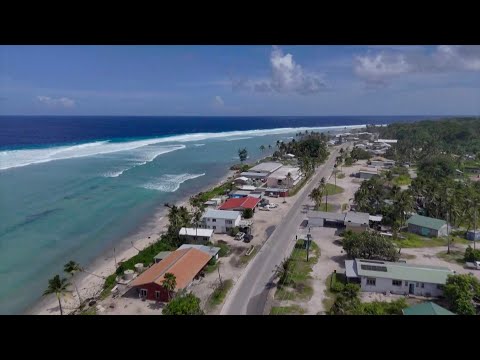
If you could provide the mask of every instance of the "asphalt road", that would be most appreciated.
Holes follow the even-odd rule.
[[[299,196],[286,215],[283,220],[276,228],[254,259],[250,262],[230,293],[221,311],[221,315],[259,315],[263,314],[269,290],[273,286],[272,282],[275,268],[288,256],[293,248],[298,231],[301,224],[305,219],[306,215],[302,213],[303,205],[312,203],[308,197],[308,195],[319,182],[322,177],[328,178],[333,171],[335,160],[339,153],[339,149],[335,149],[331,154],[328,160],[317,171],[314,177],[302,188]]]

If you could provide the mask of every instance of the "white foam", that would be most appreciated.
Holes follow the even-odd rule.
[[[254,137],[235,137],[237,138],[226,139],[226,141],[234,141],[239,140],[250,139]]]
[[[168,174],[161,176],[158,180],[151,182],[142,185],[143,188],[165,192],[173,192],[177,191],[180,187],[180,185],[186,181],[200,177],[205,175],[205,173],[199,174],[190,174],[186,173],[184,174],[176,175],[172,175]]]
[[[206,145],[204,144],[194,144],[194,146],[198,147]]]
[[[123,142],[101,141],[94,142],[70,146],[60,146],[41,149],[15,150],[9,150],[0,152],[0,170],[4,170],[13,168],[59,160],[105,154],[136,149],[150,145],[168,142],[186,142],[225,138],[234,136],[239,137],[244,137],[263,136],[277,134],[285,134],[309,130],[324,130],[322,131],[350,128],[362,128],[367,125],[350,125],[348,126],[312,127],[283,128],[255,130],[235,131],[215,133],[201,133],[178,135],[167,137],[149,139]]]

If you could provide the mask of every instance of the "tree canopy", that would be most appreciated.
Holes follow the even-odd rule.
[[[350,258],[354,258],[378,260],[391,261],[397,261],[399,258],[399,254],[397,249],[391,240],[379,234],[371,232],[355,233],[347,231],[343,240],[342,239],[343,248]]]
[[[184,295],[180,295],[171,300],[165,307],[162,312],[163,315],[205,315],[200,306],[200,299],[190,292],[190,293]]]
[[[473,303],[474,297],[478,301],[480,297],[480,281],[474,276],[470,274],[460,274],[458,275],[449,275],[446,283],[444,287],[444,294],[450,305],[451,310],[458,315],[476,315],[477,311]]]

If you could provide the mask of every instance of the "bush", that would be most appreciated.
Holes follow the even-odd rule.
[[[451,310],[458,315],[476,315],[476,310],[473,304],[473,299],[480,296],[480,282],[477,278],[470,274],[460,274],[458,275],[449,275],[446,283],[444,287],[444,294],[450,305]]]
[[[246,170],[247,172],[250,167],[250,165],[246,164],[235,164],[230,167],[230,170],[237,171],[245,172]]]
[[[234,227],[230,229],[230,235],[233,236],[237,236],[235,235],[239,232],[239,228],[238,227]]]
[[[464,259],[465,263],[466,262],[480,261],[480,250],[476,249],[475,251],[471,246],[468,246],[465,252]]]
[[[331,290],[332,292],[339,293],[343,291],[345,286],[341,282],[335,281],[333,281],[330,291]]]
[[[249,208],[243,211],[243,217],[246,219],[252,218],[253,216],[253,210]]]
[[[200,307],[200,299],[196,297],[193,293],[188,293],[188,294],[176,297],[168,303],[164,309],[163,308],[162,314],[167,315],[204,315],[204,313]]]
[[[344,165],[347,166],[352,166],[354,162],[353,158],[351,157],[347,157],[345,160]]]
[[[226,243],[218,241],[216,245],[216,246],[220,248],[219,254],[218,252],[219,257],[223,257],[228,256],[228,255],[230,252],[230,248]]]
[[[391,261],[395,262],[399,259],[399,255],[395,246],[391,240],[376,233],[368,232],[364,232],[359,234],[348,231],[346,231],[342,243],[344,249],[349,257],[352,258],[369,259]]]

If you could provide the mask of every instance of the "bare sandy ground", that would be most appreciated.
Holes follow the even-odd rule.
[[[168,224],[168,219],[164,208],[159,208],[153,217],[151,221],[144,225],[137,234],[122,240],[116,247],[116,258],[117,262],[121,262],[130,258],[138,253],[137,249],[141,250],[155,242],[161,234],[165,231]],[[108,253],[104,254],[98,258],[86,269],[88,273],[82,273],[75,277],[74,280],[79,290],[82,299],[90,298],[100,293],[102,290],[104,282],[104,278],[115,272],[115,260],[112,248]],[[50,296],[43,299],[26,313],[31,314],[60,314],[57,298]],[[75,309],[78,304],[78,297],[74,290],[71,295],[61,301],[66,313]],[[234,172],[230,171],[213,186],[209,186],[205,190],[218,185],[226,181]],[[179,206],[184,206],[188,205],[188,198],[176,204]],[[132,248],[132,241],[134,246]],[[134,313],[137,313],[135,309]]]

